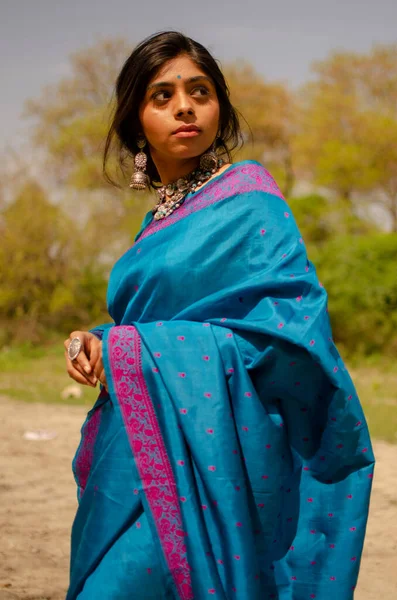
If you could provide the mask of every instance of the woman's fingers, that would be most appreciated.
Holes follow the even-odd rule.
[[[88,379],[87,374],[81,372],[81,367],[77,363],[76,365],[69,359],[67,351],[65,351],[65,357],[67,365],[67,372],[69,376],[77,382],[84,385],[88,385],[92,387],[96,387],[96,382],[97,380],[94,374],[95,381]]]
[[[90,366],[93,371],[95,370],[95,366],[98,360],[101,356],[101,343],[98,339],[96,343],[92,343],[91,345],[90,360]]]
[[[96,384],[96,377],[92,370],[92,369],[87,357],[83,351],[80,352],[76,359],[70,362],[74,368],[87,378],[91,383]]]
[[[87,379],[91,384],[95,385],[97,381],[96,377],[92,371],[92,368],[85,352],[86,346],[86,332],[73,332],[70,337],[64,343],[65,348],[67,352],[70,342],[73,337],[78,337],[82,344],[82,348],[77,357],[71,362],[68,355],[67,360],[71,363],[72,367]],[[69,364],[68,366],[68,373],[69,371]]]

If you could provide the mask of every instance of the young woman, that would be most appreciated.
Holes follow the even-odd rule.
[[[101,382],[101,392],[82,429],[82,440],[73,462],[80,503],[72,531],[71,580],[67,600],[204,599],[262,600],[266,598],[305,600],[351,599],[356,584],[367,519],[374,460],[365,419],[352,382],[332,339],[325,291],[319,281],[289,207],[270,174],[256,161],[231,162],[230,153],[238,144],[240,136],[237,114],[230,103],[227,86],[216,62],[203,46],[177,32],[163,32],[144,41],[132,52],[116,81],[117,107],[108,138],[105,161],[114,136],[119,140],[121,152],[135,155],[134,189],[160,182],[156,206],[146,216],[133,246],[116,262],[109,281],[108,307],[113,323],[88,332],[74,331],[65,343],[68,372],[77,381],[91,385]]]

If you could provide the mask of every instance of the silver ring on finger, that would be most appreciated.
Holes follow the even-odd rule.
[[[80,352],[82,347],[82,343],[79,337],[73,337],[68,347],[67,351],[69,359],[72,361],[76,360],[76,359]]]

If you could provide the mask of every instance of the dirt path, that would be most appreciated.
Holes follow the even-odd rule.
[[[20,403],[0,397],[0,421],[1,425],[0,446],[0,600],[64,600],[68,580],[70,528],[76,507],[75,486],[71,472],[71,460],[80,438],[80,427],[87,411],[82,407]],[[396,600],[397,593],[397,446],[377,442],[375,448],[377,459],[377,467],[366,543],[358,588],[354,598],[360,600]],[[37,429],[55,430],[58,436],[50,441],[29,441],[22,438],[24,431]]]

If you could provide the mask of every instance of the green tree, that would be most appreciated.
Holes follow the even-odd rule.
[[[365,236],[340,236],[329,242],[317,253],[312,253],[318,274],[329,295],[329,308],[335,340],[350,354],[363,354],[380,353],[386,351],[397,353],[397,281],[396,274],[397,252],[397,234],[377,233]]]
[[[64,213],[59,206],[52,204],[48,199],[44,190],[34,181],[27,181],[13,201],[7,204],[0,216],[0,233],[2,240],[0,248],[0,320],[3,326],[3,334],[19,341],[39,341],[47,328],[55,328],[65,333],[79,323],[89,323],[93,314],[103,312],[104,296],[99,302],[96,288],[105,293],[105,278],[98,265],[93,266],[91,258],[84,253],[84,240],[77,227]],[[80,293],[89,277],[96,282],[91,287],[91,298],[87,298]]]
[[[289,203],[292,209],[306,244],[311,248],[321,249],[329,242],[340,236],[361,236],[376,232],[376,227],[368,222],[360,218],[349,210],[344,202],[337,199],[329,199],[317,194],[311,194],[304,196],[289,198]]]
[[[376,46],[367,54],[336,52],[324,61],[314,63],[313,68],[315,79],[302,88],[300,95],[300,117],[299,134],[295,139],[294,150],[296,154],[298,167],[313,177],[316,183],[327,186],[351,204],[355,192],[374,192],[372,199],[379,201],[376,192],[381,191],[381,200],[396,229],[396,169],[395,133],[397,126],[397,44],[386,46]]]
[[[255,159],[264,162],[274,175],[287,198],[291,195],[295,181],[291,143],[295,130],[296,108],[293,94],[286,86],[280,83],[268,82],[247,63],[239,61],[234,64],[229,64],[225,69],[225,75],[231,91],[231,101],[243,117],[241,123],[244,136],[248,143],[252,139],[253,144],[247,143],[246,147],[239,153],[238,157]]]

